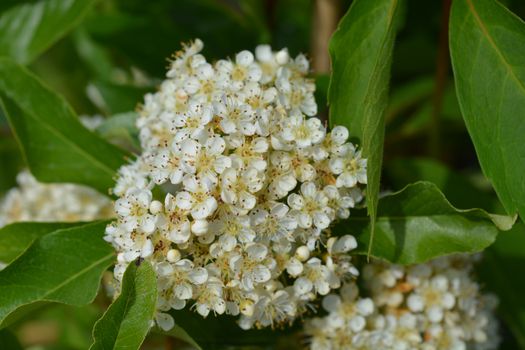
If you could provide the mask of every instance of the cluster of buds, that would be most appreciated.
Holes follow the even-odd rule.
[[[132,163],[121,168],[113,192],[119,197],[115,204],[116,222],[107,227],[106,238],[118,250],[118,262],[114,272],[118,286],[127,265],[138,258],[149,260],[157,272],[159,296],[157,322],[160,327],[170,330],[174,321],[166,311],[190,307],[206,318],[208,313],[238,315],[241,328],[265,327],[290,322],[303,313],[318,296],[327,294],[358,274],[347,253],[357,246],[353,236],[330,237],[329,227],[335,220],[347,218],[352,207],[363,199],[362,185],[366,184],[366,160],[349,140],[347,128],[338,125],[329,132],[319,119],[314,117],[318,110],[314,97],[315,84],[307,78],[309,63],[303,55],[291,59],[286,49],[274,53],[268,45],[257,46],[254,54],[248,51],[239,52],[233,60],[220,60],[211,65],[201,53],[202,42],[197,40],[177,53],[158,92],[146,96],[137,124],[143,151]]]

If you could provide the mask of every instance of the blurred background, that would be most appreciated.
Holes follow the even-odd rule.
[[[171,54],[180,49],[180,43],[199,38],[205,43],[204,55],[210,60],[228,57],[243,49],[253,50],[260,43],[270,43],[275,50],[287,47],[292,55],[306,53],[312,62],[312,77],[316,79],[319,109],[322,117],[327,118],[326,97],[330,71],[328,40],[352,1],[338,0],[99,0],[77,27],[32,63],[29,68],[55,90],[63,94],[79,115],[98,116],[97,133],[132,150],[137,148],[134,112],[146,92],[153,91],[163,78]],[[449,0],[408,0],[404,16],[405,24],[396,41],[393,65],[390,104],[386,114],[387,127],[385,149],[385,163],[382,188],[386,192],[400,189],[406,184],[421,179],[433,181],[442,189],[453,204],[460,208],[481,207],[494,212],[503,212],[489,184],[481,174],[475,153],[460,113],[455,94],[449,60],[447,36]],[[33,349],[87,349],[91,342],[91,327],[109,301],[102,294],[95,304],[80,309],[58,306],[43,309],[30,321],[18,325],[18,334],[26,347]],[[0,196],[16,184],[15,178],[23,163],[4,116],[0,113]],[[150,340],[143,346],[147,349],[177,349],[178,344],[159,336]],[[502,2],[520,17],[525,18],[525,0],[507,0]],[[36,2],[36,0],[1,0],[0,13],[24,2]],[[507,333],[505,347],[517,349],[511,336]]]

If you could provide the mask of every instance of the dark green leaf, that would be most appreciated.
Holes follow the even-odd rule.
[[[10,263],[28,248],[36,239],[60,229],[81,225],[83,223],[47,223],[25,222],[14,223],[1,228],[0,231],[0,262],[8,264]]]
[[[138,114],[134,112],[128,112],[114,115],[104,120],[102,124],[96,129],[97,133],[107,140],[120,146],[126,149],[140,149],[139,132],[136,126],[136,121]]]
[[[434,89],[435,83],[433,77],[426,76],[412,81],[392,91],[386,115],[386,122],[389,123],[399,115],[408,109],[430,97]]]
[[[385,169],[386,176],[394,187],[396,189],[400,189],[411,183],[418,181],[426,181],[434,183],[454,206],[464,209],[478,207],[486,210],[492,213],[503,213],[502,208],[498,205],[497,200],[494,195],[478,187],[468,178],[450,169],[445,165],[431,159],[419,158],[414,158],[410,159],[399,159],[389,162]]]
[[[104,194],[113,184],[113,176],[120,165],[124,163],[125,153],[105,141],[82,126],[74,113],[65,100],[50,90],[32,74],[23,67],[8,59],[0,59],[0,95],[5,112],[22,149],[28,165],[36,178],[43,182],[62,182],[79,183],[93,187]]]
[[[210,314],[206,319],[193,311],[188,310],[172,311],[169,312],[173,316],[176,325],[182,328],[167,333],[177,338],[183,340],[195,346],[194,342],[197,342],[203,349],[223,349],[226,347],[256,346],[265,347],[273,349],[278,348],[279,339],[284,336],[288,336],[298,329],[296,327],[287,327],[281,330],[273,330],[269,328],[259,330],[255,329],[248,330],[244,330],[240,328],[236,321],[236,317],[225,315],[218,316]],[[191,339],[185,339],[184,334],[188,335]]]
[[[499,297],[500,303],[499,310],[503,318],[522,348],[525,348],[525,300],[523,297],[525,294],[525,275],[520,272],[525,263],[525,225],[519,221],[509,232],[505,232],[499,235],[494,245],[484,251],[484,258],[479,270],[481,278],[486,284],[488,289],[496,293]]]
[[[98,290],[101,275],[112,263],[114,259],[114,249],[102,239],[107,222],[95,222],[76,227],[58,230],[39,239],[18,258],[0,272],[0,328],[11,322],[12,318],[6,319],[18,310],[26,311],[30,308],[48,302],[55,302],[73,305],[84,305],[90,303],[94,298]]]
[[[0,140],[0,164],[2,164],[2,171],[0,171],[0,196],[6,191],[15,186],[16,186],[16,176],[23,166],[22,158],[17,146],[16,141],[13,137],[2,137]],[[0,120],[0,129],[2,124]],[[2,114],[1,110],[0,114]]]
[[[195,348],[197,350],[202,350],[202,348],[184,329],[177,324],[175,324],[175,325],[170,331],[166,332],[157,328],[156,329],[157,333],[164,334],[171,337],[181,340]]]
[[[0,344],[2,347],[2,349],[11,350],[24,350],[16,337],[16,336],[7,329],[4,329],[0,330]]]
[[[127,112],[135,110],[138,104],[141,103],[145,94],[151,91],[151,88],[117,84],[100,80],[93,82],[89,88],[96,92],[97,98],[93,99],[93,101],[102,111],[108,115]]]
[[[408,186],[399,192],[383,197],[379,203],[374,244],[371,250],[371,256],[395,263],[406,264],[422,263],[436,257],[454,253],[472,253],[481,251],[492,244],[498,235],[499,230],[510,230],[516,218],[489,214],[481,209],[460,210],[453,207],[434,184],[426,182],[419,182]],[[342,234],[348,233],[356,236],[358,241],[357,254],[367,254],[371,228],[371,224],[366,218],[355,215],[344,221],[334,228],[335,232]]]
[[[165,75],[166,60],[171,54],[180,49],[180,43],[200,38],[205,44],[205,55],[210,60],[222,58],[244,49],[253,49],[254,43],[258,42],[258,32],[251,21],[241,13],[239,7],[230,2],[207,0],[197,1],[193,0],[161,1],[150,2],[145,6],[143,0],[127,0],[120,3],[110,11],[103,9],[99,15],[91,16],[86,21],[86,27],[95,41],[111,49],[120,59],[121,64],[128,64],[139,68],[154,76],[161,77]]]
[[[79,23],[90,7],[94,2],[94,0],[42,0],[38,1],[21,1],[0,14],[0,56],[6,55],[11,57],[20,63],[28,63],[59,39],[72,28]]]
[[[77,53],[93,73],[93,74],[102,79],[110,79],[114,69],[108,52],[101,46],[94,42],[87,32],[86,29],[82,27],[76,29],[73,34],[73,40]]]
[[[331,126],[342,125],[348,127],[351,135],[356,137],[361,144],[364,157],[368,158],[368,168],[367,205],[372,224],[372,234],[369,238],[372,242],[377,209],[385,127],[385,112],[387,105],[388,88],[395,35],[399,25],[399,14],[401,10],[400,0],[381,0],[377,1],[357,0],[352,3],[348,12],[343,18],[330,43],[330,52],[332,60],[332,74],[329,88],[330,120]]]
[[[135,263],[129,264],[124,275],[121,294],[111,305],[100,320],[98,320],[94,327],[93,334],[94,342],[89,349],[139,349],[149,330],[156,311],[157,288],[156,275],[150,263],[144,260],[138,267]]]
[[[525,23],[494,0],[462,0],[453,2],[450,26],[450,46],[458,97],[462,113],[485,175],[489,178],[509,215],[518,212],[525,220],[525,184],[523,176],[525,169],[525,145],[523,141],[525,131],[525,57]]]

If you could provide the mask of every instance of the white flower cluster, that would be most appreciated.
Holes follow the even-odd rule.
[[[349,284],[342,287],[340,295],[330,294],[323,299],[323,307],[328,313],[327,317],[313,319],[307,322],[306,330],[311,342],[311,349],[316,350],[362,349],[429,350],[464,350],[469,349],[482,350],[497,349],[500,340],[498,334],[498,325],[493,312],[497,302],[494,296],[481,294],[479,286],[472,278],[473,256],[458,255],[436,259],[428,263],[406,267],[375,262],[365,266],[363,273],[365,288],[368,298],[360,297],[356,284]]]
[[[84,186],[72,184],[50,184],[40,183],[27,171],[23,171],[17,175],[18,186],[10,190],[0,202],[0,227],[15,222],[25,221],[56,222],[64,222],[87,221],[113,217],[113,208],[110,199],[90,188]]]
[[[357,246],[353,236],[330,238],[326,230],[334,220],[348,217],[350,209],[363,198],[360,184],[366,184],[366,161],[348,140],[348,129],[338,126],[328,133],[319,119],[312,117],[318,110],[313,96],[315,85],[306,79],[310,64],[302,54],[292,60],[285,49],[274,53],[268,45],[257,46],[254,54],[248,51],[239,52],[233,60],[220,60],[211,65],[200,52],[204,44],[198,40],[177,54],[158,92],[146,96],[138,123],[143,153],[131,164],[120,169],[114,193],[119,197],[114,206],[119,220],[107,228],[106,238],[119,252],[115,275],[119,282],[127,265],[139,257],[152,263],[158,275],[159,297],[157,323],[166,330],[173,326],[173,320],[165,311],[191,306],[205,318],[209,313],[238,315],[241,328],[263,327],[289,322],[306,310],[308,304],[319,295],[325,295],[358,272],[346,253]]]

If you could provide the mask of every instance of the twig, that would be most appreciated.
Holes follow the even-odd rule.
[[[314,0],[314,8],[312,32],[311,37],[311,52],[312,66],[313,70],[316,75],[323,74],[328,74],[330,70],[329,41],[331,36],[336,29],[338,21],[340,17],[340,0]],[[326,110],[318,115],[319,118],[326,123],[328,122],[328,114]]]
[[[332,34],[335,30],[340,16],[340,5],[339,0],[314,0],[314,9],[312,33],[311,44],[312,67],[315,73],[318,74],[328,73],[330,70],[330,59],[328,49],[329,40]]]

